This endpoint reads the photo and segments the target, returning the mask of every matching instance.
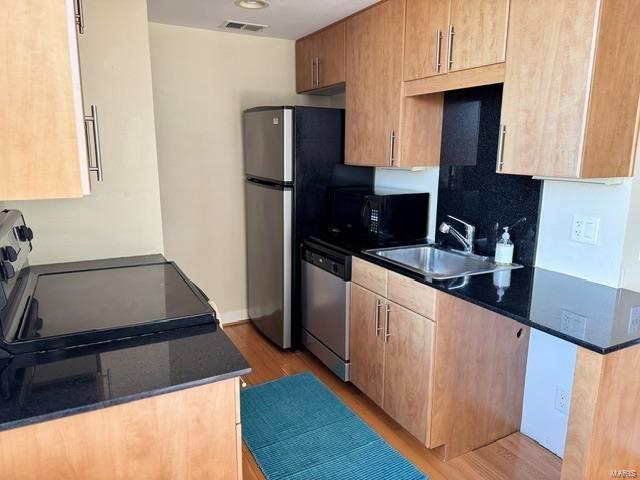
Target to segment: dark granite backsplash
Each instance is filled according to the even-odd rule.
[[[445,98],[437,215],[437,225],[446,220],[463,233],[463,227],[445,217],[449,215],[455,216],[476,226],[476,253],[493,256],[495,252],[495,245],[503,231],[503,226],[514,226],[511,235],[514,246],[514,262],[533,266],[535,256],[541,188],[541,182],[525,176],[496,174],[496,163],[499,135],[500,112],[502,96],[502,84],[447,92]],[[454,238],[437,231],[436,240],[454,248],[461,247]]]

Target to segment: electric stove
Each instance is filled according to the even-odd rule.
[[[11,354],[69,348],[205,324],[217,324],[214,312],[201,290],[185,276],[176,264],[159,255],[30,266],[28,260],[32,249],[33,231],[26,225],[23,215],[17,210],[0,210],[0,351]]]

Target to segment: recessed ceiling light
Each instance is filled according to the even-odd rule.
[[[269,6],[269,2],[265,0],[235,0],[235,5],[242,8],[249,9],[260,9],[265,8]]]

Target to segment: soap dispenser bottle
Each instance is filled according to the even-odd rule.
[[[501,239],[497,242],[496,246],[495,257],[495,263],[499,265],[511,265],[513,260],[514,245],[510,239],[509,227],[504,227],[504,232]]]

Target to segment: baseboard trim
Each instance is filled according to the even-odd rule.
[[[225,312],[221,312],[220,316],[222,320],[222,325],[230,325],[247,322],[249,318],[248,311],[246,310],[239,310],[237,311]]]
[[[245,320],[240,320],[232,322],[225,322],[224,321],[223,326],[228,327],[236,326],[246,324],[251,322],[251,320],[249,319],[243,319]]]

